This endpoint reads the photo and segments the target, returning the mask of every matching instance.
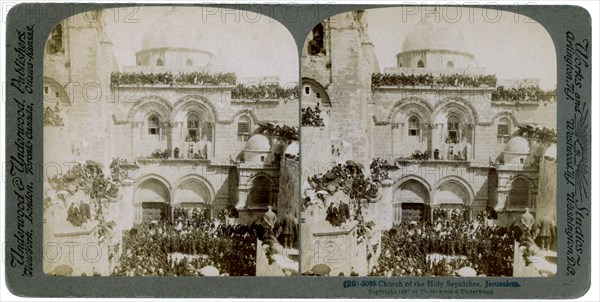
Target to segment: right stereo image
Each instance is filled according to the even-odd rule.
[[[557,140],[556,55],[553,41],[544,27],[532,19],[512,12],[478,8],[437,6],[421,7],[381,8],[346,12],[323,20],[308,34],[301,55],[301,216],[301,275],[309,276],[462,276],[552,277],[557,271],[556,223],[557,211]]]

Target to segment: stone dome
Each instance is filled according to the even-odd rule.
[[[298,155],[300,151],[299,150],[299,144],[297,141],[293,141],[293,142],[289,144],[285,150],[284,154],[289,155]]]
[[[264,135],[260,134],[255,134],[248,140],[244,149],[244,151],[265,152],[269,152],[271,149],[271,147],[269,138]]]
[[[506,145],[504,152],[507,153],[530,154],[530,149],[528,140],[520,136],[517,136],[510,139]]]
[[[556,144],[551,144],[546,150],[544,154],[544,157],[547,158],[551,158],[556,159],[557,157],[557,148]]]
[[[428,19],[424,22],[419,22],[407,36],[404,41],[402,51],[404,52],[416,50],[444,50],[457,51],[469,53],[465,48],[466,42],[461,32],[459,31],[451,24],[436,22]]]
[[[198,16],[184,10],[174,8],[170,11],[159,18],[157,22],[153,25],[144,33],[142,41],[142,50],[162,48],[184,48],[202,50],[209,50],[211,34],[202,30],[204,28],[207,30],[208,26],[202,26],[202,23],[198,21]]]

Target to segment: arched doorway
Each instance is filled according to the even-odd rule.
[[[521,177],[515,179],[511,182],[507,205],[511,208],[519,208],[524,209],[522,208],[530,207],[530,185],[528,181]]]
[[[196,221],[211,218],[211,196],[210,191],[205,184],[198,180],[194,179],[190,179],[182,183],[175,191],[173,199],[173,208],[172,212],[174,220],[188,220],[188,219]]]
[[[168,208],[170,202],[169,197],[169,190],[162,182],[156,179],[148,179],[139,186],[135,194],[135,202],[138,210],[136,212],[136,223],[140,223],[150,221],[160,221],[169,219],[167,214],[169,209]]]
[[[271,181],[265,176],[256,176],[252,181],[252,185],[248,197],[248,206],[252,208],[265,208],[271,204]]]
[[[433,195],[432,211],[433,220],[470,220],[470,208],[471,198],[468,190],[461,182],[454,180],[449,180],[439,185]]]
[[[403,222],[418,221],[427,221],[429,218],[429,193],[425,186],[416,180],[407,180],[398,187],[394,193],[394,202],[393,207],[394,211],[393,220],[394,224],[398,224]]]

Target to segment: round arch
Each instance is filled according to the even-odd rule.
[[[175,201],[177,196],[176,195],[177,191],[183,188],[185,188],[191,184],[196,184],[203,188],[210,198],[208,204],[212,204],[216,195],[213,186],[206,179],[199,175],[194,174],[190,174],[180,178],[174,185],[174,188],[172,196],[172,200]]]
[[[135,220],[137,224],[145,221],[164,220],[169,219],[169,211],[171,199],[170,196],[170,188],[167,182],[160,177],[152,176],[148,176],[139,182],[135,189],[134,194]]]
[[[533,181],[527,177],[523,175],[518,175],[511,178],[507,184],[508,195],[506,203],[507,207],[512,208],[523,208],[530,207],[532,203],[533,194],[535,189]]]
[[[179,120],[179,118],[183,118],[190,112],[195,112],[199,114],[203,117],[205,121],[208,121],[214,124],[218,121],[218,117],[216,108],[206,99],[204,97],[192,95],[188,95],[180,99],[174,104],[172,113],[171,118],[173,120]]]
[[[417,176],[408,176],[402,178],[394,183],[393,200],[392,208],[394,224],[397,224],[408,221],[425,221],[429,219],[430,205],[430,186],[425,180]]]
[[[461,120],[462,124],[470,124],[472,125],[477,124],[478,120],[477,112],[473,106],[468,102],[461,98],[446,98],[437,103],[433,109],[432,116],[431,114],[432,123],[445,123],[446,119],[449,114],[456,114]]]
[[[418,115],[422,123],[428,123],[430,119],[433,109],[426,101],[420,98],[414,97],[406,98],[397,101],[388,113],[387,119],[390,123],[394,122],[398,114],[402,114],[403,119],[405,119],[412,115]]]
[[[395,190],[397,190],[404,183],[411,180],[418,182],[429,192],[431,192],[432,188],[428,181],[421,177],[416,175],[407,175],[402,177],[395,180],[393,184],[394,191]]]
[[[460,199],[463,205],[470,206],[474,200],[475,196],[474,192],[470,184],[460,177],[454,176],[447,176],[438,181],[435,185],[432,192],[432,204],[440,205],[446,203],[457,203]]]
[[[247,206],[252,207],[264,207],[268,206],[272,204],[272,189],[274,185],[274,180],[270,176],[263,174],[258,174],[251,178],[249,181],[250,188],[248,193]]]
[[[44,102],[51,104],[70,105],[71,103],[69,96],[63,86],[58,82],[52,78],[47,77],[43,77],[44,95]]]
[[[139,179],[138,178],[137,184],[134,189],[134,191],[139,189],[141,185],[145,182],[149,180],[155,180],[159,182],[166,187],[169,192],[172,190],[172,186],[168,180],[162,176],[157,174],[149,174],[145,175]]]
[[[332,107],[332,103],[326,90],[319,82],[311,78],[303,77],[302,80],[302,90],[301,95],[304,100],[308,103],[313,102],[318,103],[322,106],[327,107]]]
[[[505,118],[509,120],[511,124],[512,125],[516,127],[520,125],[515,116],[510,112],[506,111],[502,111],[494,115],[493,120],[492,118],[492,123],[495,121],[499,121],[500,119]]]
[[[130,121],[143,121],[147,117],[149,112],[154,112],[160,117],[163,122],[169,119],[171,114],[172,108],[170,104],[164,99],[160,97],[156,96],[147,96],[141,98],[132,106],[127,115],[127,119]]]
[[[235,114],[232,119],[232,122],[234,122],[242,116],[245,116],[249,117],[253,125],[258,125],[259,121],[259,120],[253,111],[252,111],[248,109],[244,109],[235,113]]]
[[[509,178],[509,179],[506,183],[506,187],[509,191],[512,187],[512,183],[513,185],[514,181],[519,180],[519,179],[527,183],[528,187],[533,189],[534,187],[535,189],[535,184],[533,180],[529,177],[525,175],[521,174],[519,174]]]

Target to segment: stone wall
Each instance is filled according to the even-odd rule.
[[[424,151],[438,149],[443,150],[449,147],[445,144],[446,132],[444,107],[457,107],[472,120],[460,122],[471,125],[461,129],[463,136],[470,136],[472,149],[468,150],[469,158],[483,164],[488,163],[490,158],[494,160],[501,160],[507,139],[503,140],[497,136],[498,126],[501,118],[509,119],[511,135],[515,136],[519,125],[531,125],[556,129],[556,102],[547,103],[523,103],[519,104],[496,102],[491,101],[492,88],[460,88],[450,87],[441,89],[425,87],[407,88],[382,87],[374,90],[372,111],[374,120],[373,141],[374,157],[391,158],[408,157],[416,150]],[[421,125],[419,137],[412,137],[408,135],[408,117],[418,113]],[[415,105],[405,105],[412,102]]]
[[[239,159],[246,143],[238,137],[238,123],[241,116],[247,116],[251,121],[251,131],[256,130],[259,123],[270,122],[276,124],[298,127],[298,114],[299,106],[297,100],[261,100],[257,101],[241,100],[232,100],[229,95],[233,86],[198,87],[194,86],[172,87],[165,85],[153,86],[120,86],[112,89],[112,102],[109,107],[112,118],[110,122],[110,129],[115,146],[112,151],[115,155],[129,159],[141,156],[148,156],[157,149],[162,149],[178,147],[184,155],[189,146],[185,139],[187,135],[186,130],[186,116],[189,111],[195,111],[212,123],[212,131],[207,129],[208,135],[213,137],[213,147],[208,157],[223,163],[229,162],[230,158]],[[171,122],[161,128],[161,136],[158,142],[148,143],[150,138],[146,135],[148,123],[149,112],[159,112],[161,122]],[[204,146],[197,142],[193,151],[197,151]]]
[[[308,55],[305,44],[302,56],[302,77],[314,80],[324,87],[332,104],[330,118],[331,123],[330,136],[333,140],[344,141],[352,146],[353,159],[365,163],[372,159],[372,153],[369,134],[370,130],[369,122],[372,118],[368,111],[368,105],[371,99],[371,75],[376,69],[377,61],[373,54],[373,46],[368,37],[365,26],[356,12],[349,12],[334,16],[336,22],[325,22],[325,38],[324,45],[327,52],[325,55],[315,56]]]
[[[289,213],[298,219],[299,215],[300,181],[300,164],[298,160],[286,158],[283,158],[281,162],[279,177],[279,193],[277,199],[277,213],[280,218]]]
[[[557,215],[557,163],[555,158],[542,158],[540,162],[540,170],[538,184],[538,193],[536,203],[536,219],[546,219],[549,221],[556,221]]]
[[[54,96],[44,96],[44,107],[54,107],[58,104],[65,125],[61,127],[51,126],[44,127],[45,152],[44,153],[45,161],[61,163],[77,161],[94,160],[102,162],[110,161],[110,152],[111,144],[106,142],[109,134],[105,131],[107,123],[106,112],[106,104],[110,101],[109,73],[117,68],[110,46],[104,34],[103,22],[92,22],[89,15],[78,14],[61,23],[62,27],[62,44],[65,51],[54,54],[45,53],[44,62],[44,85],[58,92],[62,101],[58,103]],[[96,11],[85,14],[93,14],[96,21],[102,19],[101,11]],[[67,47],[67,45],[77,45],[86,47]]]
[[[302,168],[302,183],[304,184],[307,178],[319,174],[324,173],[330,169],[338,160],[336,155],[332,154],[332,148],[340,147],[333,143],[329,135],[329,129],[327,128],[322,129],[315,127],[303,127],[301,130],[301,152],[300,152]],[[304,186],[302,190],[306,189]]]

